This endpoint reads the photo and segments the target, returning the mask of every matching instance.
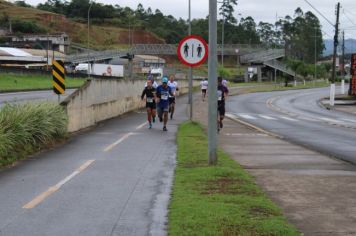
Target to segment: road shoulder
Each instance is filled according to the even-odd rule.
[[[263,189],[283,210],[288,220],[298,228],[305,235],[356,235],[355,217],[356,213],[356,201],[354,197],[356,193],[356,169],[353,165],[327,157],[299,146],[261,132],[226,118],[224,127],[219,136],[219,144],[233,159],[239,163],[251,174],[255,177],[257,182]],[[207,121],[207,104],[199,101],[195,107],[195,119],[206,125]]]

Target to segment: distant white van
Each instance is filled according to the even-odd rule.
[[[95,64],[90,65],[89,70],[90,70],[90,74],[95,75],[104,76],[124,77],[124,69],[123,65],[115,65],[105,64],[101,64],[93,63]],[[78,72],[83,73],[87,73],[88,71],[88,64],[86,63],[80,63],[82,64],[78,64],[75,68],[75,71]]]

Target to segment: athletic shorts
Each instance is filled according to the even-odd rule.
[[[220,116],[225,116],[225,103],[219,103],[218,101],[218,111]]]
[[[156,103],[154,102],[150,103],[146,102],[146,108],[155,109],[156,109]]]
[[[163,107],[157,106],[157,112],[159,117],[162,117],[163,116],[163,112],[168,112],[169,111],[169,107],[167,106],[168,107]]]
[[[202,93],[205,94],[206,94],[207,89],[206,91],[206,89],[202,89]]]
[[[175,97],[169,97],[169,104],[170,104],[174,103],[175,105]]]

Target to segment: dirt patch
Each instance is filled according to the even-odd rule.
[[[204,167],[208,167],[208,161],[206,160],[202,160],[198,161],[185,161],[184,164],[180,165],[184,168],[195,168]]]
[[[272,211],[272,210],[261,207],[253,207],[250,209],[250,213],[252,216],[259,217],[263,217],[278,216],[279,214],[275,212]]]
[[[207,182],[202,193],[202,194],[206,195],[221,194],[241,194],[253,196],[257,194],[258,194],[255,189],[250,189],[242,187],[247,184],[245,181],[239,179],[223,177],[216,180],[212,180]]]
[[[134,44],[160,44],[164,43],[164,40],[158,38],[151,33],[145,31],[139,30],[135,30],[131,32],[131,43]],[[129,44],[130,39],[129,32],[128,30],[122,30],[124,31],[120,32],[117,39],[119,44]]]

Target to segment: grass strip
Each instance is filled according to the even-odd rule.
[[[54,103],[45,102],[45,103],[8,104],[0,108],[0,168],[6,166],[10,165],[17,161],[25,158],[30,154],[37,152],[43,148],[56,143],[57,141],[66,137],[67,133],[67,125],[68,119],[64,108]]]
[[[305,84],[307,85],[301,84],[297,84],[297,86],[293,86],[292,84],[288,84],[290,85],[286,87],[284,85],[272,83],[268,84],[256,84],[254,83],[250,86],[254,85],[254,87],[248,87],[244,88],[244,86],[239,84],[232,84],[231,88],[232,87],[237,87],[243,89],[243,92],[246,93],[263,92],[282,91],[291,90],[304,89],[317,88],[326,87],[330,85],[326,82],[309,82]]]
[[[207,163],[207,138],[203,131],[202,127],[196,123],[188,122],[180,125],[177,137],[178,149],[178,161],[176,170],[171,202],[169,208],[169,220],[168,231],[169,235],[229,235],[258,236],[277,235],[284,236],[299,235],[295,227],[289,224],[279,208],[268,198],[256,184],[253,178],[225,153],[219,149],[218,153],[219,159],[217,166],[209,166]]]
[[[51,89],[53,88],[52,81],[52,76],[48,75],[30,75],[24,74],[4,73],[0,73],[0,92],[15,91],[34,90]],[[87,79],[71,78],[66,78],[65,83],[67,88],[73,88],[80,87]]]

